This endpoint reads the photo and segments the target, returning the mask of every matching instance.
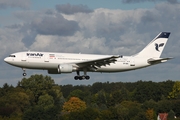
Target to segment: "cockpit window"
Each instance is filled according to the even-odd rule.
[[[17,57],[14,55],[9,55],[9,57]]]

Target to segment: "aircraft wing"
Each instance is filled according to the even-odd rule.
[[[77,63],[75,63],[79,68],[80,69],[86,68],[87,69],[95,71],[102,66],[110,65],[110,63],[114,63],[118,60],[115,59],[121,57],[118,55],[116,56],[112,56],[98,59],[90,60]]]
[[[172,58],[150,58],[149,60],[148,58],[148,63],[153,64],[151,65],[156,64],[166,62],[167,60],[174,59]]]

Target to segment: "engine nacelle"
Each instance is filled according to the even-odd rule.
[[[57,69],[49,69],[48,72],[50,74],[55,74],[68,73],[73,73],[71,72],[78,70],[76,68],[69,64],[59,64]]]
[[[58,71],[58,69],[50,69],[49,71],[48,69],[48,74],[60,74]]]
[[[58,72],[61,73],[72,73],[73,71],[73,66],[68,64],[62,64],[58,65]]]

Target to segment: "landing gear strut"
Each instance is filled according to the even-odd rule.
[[[77,76],[74,77],[75,80],[85,80],[83,79],[89,80],[90,78],[90,76],[86,75],[87,71],[85,69],[84,71],[84,75],[82,76],[80,76],[80,72],[78,70],[77,72]]]
[[[23,72],[23,76],[24,76],[28,75],[26,74],[26,70],[23,68],[22,67]]]

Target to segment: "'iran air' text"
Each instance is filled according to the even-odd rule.
[[[43,54],[41,53],[27,53],[27,56],[43,56]]]

